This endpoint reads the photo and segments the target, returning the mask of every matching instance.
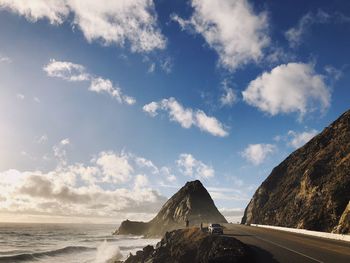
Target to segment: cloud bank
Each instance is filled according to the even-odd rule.
[[[142,216],[147,215],[152,216],[167,199],[158,192],[150,188],[150,180],[148,175],[152,169],[141,164],[139,158],[149,165],[151,161],[130,153],[109,151],[100,153],[88,164],[60,162],[59,166],[55,169],[50,171],[20,171],[12,169],[0,173],[1,180],[0,185],[0,212],[15,213],[37,214],[72,217],[76,216],[85,217],[95,216],[104,217],[113,217],[120,220],[127,216],[138,214]],[[167,180],[166,176],[163,172],[163,167],[159,168],[155,166],[157,170],[156,175],[158,181]],[[61,141],[57,147],[64,147],[68,145],[68,139]],[[57,158],[66,158],[62,155]]]

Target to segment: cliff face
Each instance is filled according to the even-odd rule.
[[[350,111],[347,111],[333,123],[305,145],[294,152],[278,166],[274,168],[272,172],[257,190],[245,211],[242,223],[252,223],[281,226],[329,232],[349,233],[350,206],[349,202],[350,198]]]
[[[141,251],[136,252],[136,255],[131,255],[124,263],[140,263],[144,262],[161,263],[168,262],[166,263],[209,262],[218,262],[223,263],[228,262],[232,263],[239,262],[253,262],[248,249],[248,248],[241,242],[231,237],[214,235],[209,235],[196,228],[188,228],[186,229],[181,229],[166,233],[165,235],[155,248],[151,246],[147,246]]]
[[[203,223],[209,223],[211,222],[224,223],[228,222],[218,210],[209,194],[200,181],[196,180],[196,181],[189,182],[183,187],[166,202],[156,216],[149,222],[135,222],[127,220],[123,221],[116,234],[131,234],[152,236],[164,234],[167,231],[175,229],[180,227],[184,227],[186,219],[188,219],[191,225]]]

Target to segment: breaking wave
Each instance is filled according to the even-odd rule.
[[[22,261],[25,261],[39,259],[43,257],[50,256],[55,256],[65,254],[80,252],[95,250],[97,249],[95,248],[80,246],[68,246],[66,247],[54,250],[44,252],[28,253],[19,254],[11,256],[6,256],[0,257],[0,262]]]

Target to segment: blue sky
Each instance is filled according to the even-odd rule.
[[[274,167],[293,151],[305,143],[349,108],[350,4],[346,1],[264,1],[231,0],[153,1],[82,1],[65,0],[32,2],[0,0],[0,120],[0,174],[0,220],[67,222],[89,221],[93,217],[95,222],[117,222],[125,218],[138,219],[150,219],[168,197],[178,190],[186,181],[200,179],[210,192],[220,210],[231,220],[238,220],[253,193]]]

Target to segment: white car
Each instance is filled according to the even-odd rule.
[[[208,228],[208,232],[211,234],[223,234],[223,228],[220,224],[214,223],[210,223],[212,224],[209,224]]]

